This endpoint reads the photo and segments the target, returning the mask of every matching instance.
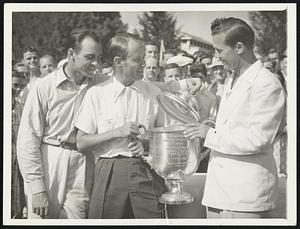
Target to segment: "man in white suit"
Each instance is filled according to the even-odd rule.
[[[256,60],[253,51],[254,33],[248,24],[237,18],[229,18],[215,19],[211,26],[213,44],[216,50],[216,55],[232,73],[226,80],[218,114],[215,128],[201,124],[188,126],[184,135],[189,139],[197,137],[204,139],[204,146],[212,149],[202,203],[207,206],[207,218],[268,218],[272,209],[275,208],[277,193],[278,178],[275,161],[272,153],[274,140],[282,118],[286,101],[283,88],[277,78],[268,70],[264,68],[260,60]]]

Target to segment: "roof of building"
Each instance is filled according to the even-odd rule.
[[[206,44],[211,45],[212,45],[212,43],[203,39],[204,38],[198,37],[197,36],[184,32],[180,32],[176,34],[178,35],[176,36],[178,36],[185,39],[192,39]]]

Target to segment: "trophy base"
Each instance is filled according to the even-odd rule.
[[[165,193],[159,198],[159,202],[164,204],[177,205],[188,204],[193,202],[194,201],[194,197],[190,194],[186,192],[182,191],[177,191],[179,192],[169,192]]]

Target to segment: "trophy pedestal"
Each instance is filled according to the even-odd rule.
[[[167,180],[169,179],[165,180],[169,183],[170,183],[170,188],[171,190],[169,192],[165,193],[159,198],[159,202],[165,204],[175,205],[188,204],[193,202],[194,201],[194,197],[190,194],[188,192],[182,191],[182,184],[183,180]]]

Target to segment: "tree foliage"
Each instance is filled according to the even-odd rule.
[[[256,39],[255,43],[258,49],[261,50],[262,54],[266,54],[271,47],[277,50],[282,53],[286,50],[287,44],[287,11],[285,10],[283,11],[249,11],[249,17],[252,23],[252,27],[254,28],[256,35]]]
[[[41,53],[41,55],[46,54],[52,54],[58,60],[62,59],[66,54],[69,47],[67,42],[69,34],[73,29],[77,28],[94,29],[101,37],[103,47],[105,48],[108,40],[118,32],[126,32],[128,28],[128,25],[122,23],[119,12],[49,12],[17,13],[13,13],[12,22],[12,48],[13,54],[19,61],[22,57],[22,53],[24,48],[29,45],[36,47]]]
[[[172,14],[168,12],[160,12],[155,11],[151,12],[143,12],[142,16],[138,16],[138,18],[139,24],[143,27],[140,31],[143,39],[147,41],[152,41],[156,43],[159,48],[160,42],[160,40],[164,40],[164,44],[166,49],[175,49],[177,48],[179,43],[178,42],[175,35],[176,29],[176,23],[177,21],[173,14]]]

